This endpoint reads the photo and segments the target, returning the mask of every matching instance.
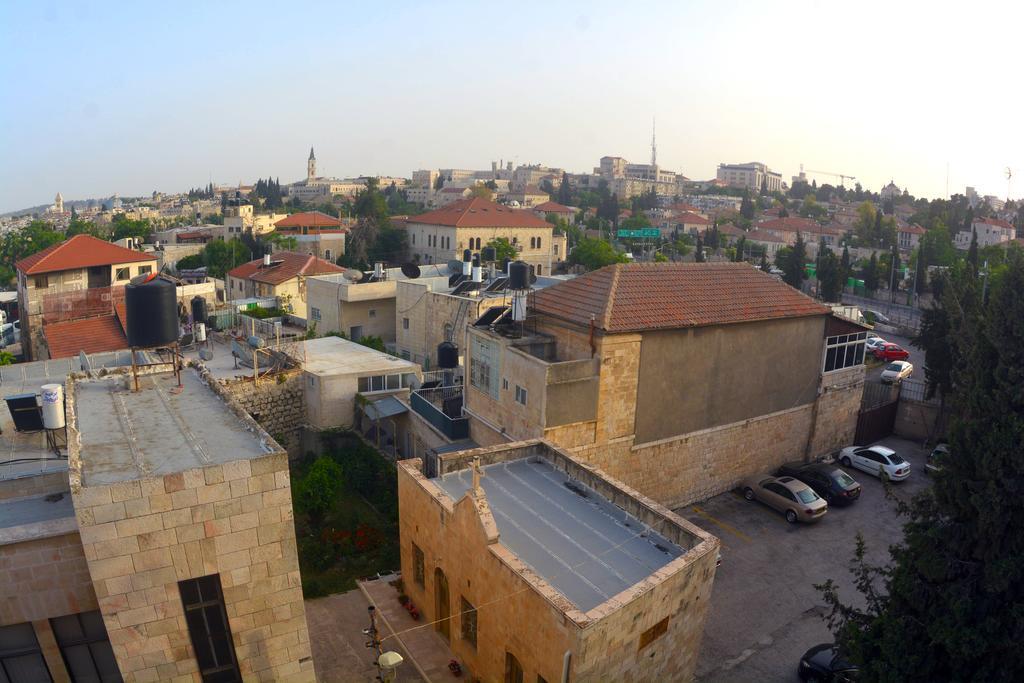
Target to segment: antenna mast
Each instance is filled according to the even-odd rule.
[[[651,166],[657,166],[656,153],[656,119],[652,116],[652,132],[651,155]]]

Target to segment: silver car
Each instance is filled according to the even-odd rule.
[[[742,485],[743,496],[749,501],[757,500],[768,505],[785,514],[787,521],[791,523],[801,522],[815,522],[822,518],[828,510],[828,503],[803,482],[789,476],[777,477],[765,475],[755,475],[745,480]]]

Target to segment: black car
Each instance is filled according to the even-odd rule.
[[[842,506],[852,504],[860,495],[861,487],[851,476],[837,466],[823,463],[805,463],[796,462],[783,465],[778,472],[778,476],[790,476],[808,485],[831,505]]]
[[[820,644],[807,651],[800,660],[798,671],[798,675],[802,681],[817,681],[821,683],[836,682],[843,683],[856,681],[859,673],[857,666],[846,660],[839,652],[836,646],[831,644]]]

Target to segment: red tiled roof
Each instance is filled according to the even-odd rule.
[[[818,224],[817,222],[809,219],[797,217],[786,217],[763,221],[756,226],[763,230],[772,230],[794,232],[804,231],[815,228]]]
[[[983,223],[997,226],[998,227],[1011,230],[1015,230],[1015,227],[1010,223],[1002,219],[994,218],[979,217],[974,219],[974,223]]]
[[[806,316],[828,315],[832,310],[746,263],[636,263],[612,265],[535,292],[534,308],[537,312],[587,327],[592,321],[600,329],[611,333],[663,329],[674,329]]]
[[[124,248],[112,243],[84,234],[79,234],[19,261],[15,264],[17,269],[27,275],[32,275],[98,266],[135,262],[156,261],[152,255]]]
[[[536,212],[553,213],[575,213],[573,209],[571,208],[552,201],[548,201],[535,206],[531,209]]]
[[[319,211],[311,211],[292,214],[281,220],[275,223],[275,227],[280,228],[307,227],[337,227],[341,225],[340,220]]]
[[[676,211],[690,212],[699,213],[699,208],[691,204],[685,203],[678,203],[668,206],[669,210]]]
[[[177,233],[176,237],[178,241],[192,239],[200,239],[206,241],[212,239],[212,235],[208,232],[192,231],[190,232],[181,232]]]
[[[744,230],[730,223],[724,223],[717,226],[719,233],[726,235],[739,236],[748,234]]]
[[[674,219],[678,222],[686,224],[708,225],[712,224],[710,220],[698,214],[690,212],[682,212],[674,216]]]
[[[446,207],[409,218],[409,223],[458,227],[516,227],[531,228],[552,227],[545,220],[535,215],[532,210],[517,210],[480,198],[470,198],[453,202]]]
[[[286,251],[271,254],[271,265],[265,268],[263,258],[251,261],[235,268],[228,272],[229,276],[239,279],[245,279],[272,285],[280,284],[300,275],[307,276],[323,274],[344,272],[345,269],[325,260],[312,255]]]
[[[916,224],[910,224],[905,227],[900,228],[899,232],[902,232],[912,234],[925,234],[926,230],[922,227]]]
[[[52,359],[72,357],[83,351],[87,353],[95,353],[128,349],[128,343],[123,328],[116,315],[109,315],[100,317],[79,320],[51,323],[43,326],[43,331]]]
[[[755,229],[750,231],[747,235],[748,240],[764,242],[785,243],[784,239],[774,234],[761,230]]]

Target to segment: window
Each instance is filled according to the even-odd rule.
[[[474,606],[463,597],[461,599],[461,631],[462,639],[472,645],[474,649],[477,647],[477,612]]]
[[[48,275],[38,275],[34,277],[34,287],[38,289],[43,289],[48,288]]]
[[[215,574],[195,579],[183,580],[178,584],[188,629],[202,678],[204,683],[231,683],[242,680],[236,660],[232,637],[224,606],[219,575]]]
[[[471,385],[488,394],[494,399],[498,399],[498,385],[497,376],[500,369],[498,365],[499,351],[495,344],[474,335],[471,344],[470,379]]]
[[[823,370],[825,372],[861,365],[864,359],[866,332],[853,334],[832,336],[826,339],[826,347]]]
[[[404,330],[408,330],[409,328],[409,318],[406,317],[402,319],[402,326]]]
[[[558,256],[559,252],[559,245],[555,244],[554,246],[553,244],[553,254],[556,256]]]
[[[130,279],[130,267],[123,267],[121,268],[117,268],[115,272],[115,279],[119,281],[126,280]]]
[[[508,390],[509,388],[509,383],[507,378],[503,378],[502,383],[502,389],[504,390]]]
[[[330,249],[325,249],[324,256],[325,259],[329,261],[332,260],[332,253]]]
[[[0,680],[12,683],[36,683],[42,681],[52,681],[31,622],[0,627]]]
[[[50,623],[72,681],[95,681],[105,683],[120,683],[122,679],[109,641],[101,613],[97,610],[51,619]]]
[[[152,265],[144,265],[140,266],[138,271],[139,275],[148,274],[152,272]]]
[[[405,387],[411,387],[415,381],[415,375],[411,373],[395,374],[358,377],[358,392],[363,393],[399,389]]]
[[[411,236],[411,244],[414,245],[416,244],[416,235],[414,232]]]
[[[642,633],[640,637],[638,651],[643,649],[655,640],[666,633],[670,617],[666,617],[653,626]]]
[[[372,319],[376,317],[376,310],[374,309],[369,309],[368,313],[368,317]]]
[[[542,238],[537,236],[536,241],[536,247],[537,249],[541,249],[542,245]]]
[[[319,308],[315,307],[311,307],[310,310],[311,319],[315,321],[321,321],[321,312]]]
[[[406,360],[411,360],[411,356],[409,351],[405,349],[402,349],[400,353],[401,357]]]
[[[362,337],[362,326],[350,326],[349,339],[357,343]]]
[[[413,556],[413,569],[414,581],[421,587],[425,587],[425,561],[423,551],[414,543],[412,544]]]
[[[515,388],[515,398],[516,402],[521,404],[525,406],[527,403],[527,390],[523,388],[517,384]]]
[[[506,652],[505,675],[505,683],[524,683],[524,672],[521,665],[513,654]]]

